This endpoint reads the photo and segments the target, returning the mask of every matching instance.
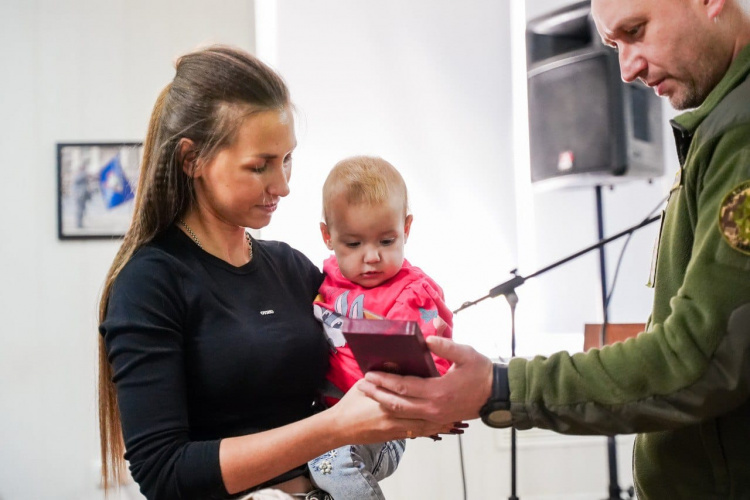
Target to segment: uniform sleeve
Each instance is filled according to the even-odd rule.
[[[516,428],[542,427],[565,433],[588,434],[608,434],[642,432],[681,427],[724,414],[743,403],[750,394],[750,254],[727,239],[718,219],[729,193],[750,180],[750,146],[737,148],[737,144],[748,144],[749,127],[737,127],[709,147],[715,148],[703,163],[690,165],[703,171],[689,188],[693,202],[684,207],[691,222],[693,246],[681,249],[689,253],[689,261],[684,278],[669,303],[670,311],[664,320],[651,323],[649,331],[625,342],[571,356],[564,352],[531,360],[513,359],[509,367],[512,414]],[[744,218],[745,243],[750,243],[750,220]],[[744,204],[746,210],[750,208],[749,196]],[[667,247],[680,250],[679,244]]]
[[[425,280],[420,280],[404,288],[386,315],[386,319],[392,319],[416,321],[425,338],[435,335],[447,338],[452,338],[452,313],[445,303],[442,290],[434,286]],[[450,368],[451,362],[433,355],[436,366],[441,376]]]
[[[227,493],[222,481],[219,460],[219,441],[195,442],[190,440],[183,358],[183,323],[187,316],[179,278],[175,272],[166,267],[163,259],[149,256],[131,261],[119,275],[112,290],[105,320],[100,327],[113,369],[124,436],[131,473],[146,498],[153,500],[226,498]]]

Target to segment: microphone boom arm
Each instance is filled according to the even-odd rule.
[[[645,219],[640,223],[610,237],[601,240],[594,244],[579,251],[533,273],[525,277],[518,275],[516,269],[512,270],[513,277],[509,280],[491,289],[488,294],[474,301],[469,301],[465,302],[457,309],[453,313],[455,314],[488,298],[494,298],[500,295],[507,295],[514,292],[516,287],[520,286],[528,279],[535,277],[581,256],[591,251],[602,247],[611,242],[635,231],[660,219],[662,215],[658,215]]]

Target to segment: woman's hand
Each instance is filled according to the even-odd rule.
[[[459,433],[464,424],[456,426],[452,423],[432,422],[422,419],[397,416],[387,412],[381,404],[365,395],[359,386],[365,382],[360,379],[339,402],[328,411],[334,414],[338,429],[344,434],[339,437],[349,444],[355,443],[362,444],[381,442],[397,439],[411,438],[449,433]]]
[[[275,429],[248,435],[222,439],[220,447],[220,460],[223,480],[228,492],[235,493],[262,483],[327,451],[348,444],[367,444],[399,439],[461,433],[465,425],[461,420],[476,417],[480,407],[490,395],[492,362],[469,347],[456,344],[434,336],[427,339],[431,349],[438,355],[455,363],[447,373],[439,378],[424,379],[371,372],[353,386],[343,398],[332,408],[302,420]]]
[[[370,372],[365,375],[365,379],[355,386],[368,396],[382,405],[383,410],[396,419],[421,419],[436,423],[447,422],[457,422],[477,418],[480,409],[490,396],[492,384],[492,361],[469,346],[457,344],[447,339],[433,336],[426,339],[430,350],[438,356],[453,362],[453,366],[440,378],[422,378],[396,375],[380,372]]]

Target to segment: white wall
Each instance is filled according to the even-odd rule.
[[[56,223],[56,142],[143,140],[152,104],[161,88],[173,77],[173,58],[203,42],[226,42],[253,50],[253,1],[227,0],[221,2],[150,0],[109,1],[83,0],[3,0],[0,4],[0,72],[0,149],[4,157],[0,189],[3,211],[0,259],[2,268],[0,346],[0,499],[5,500],[58,499],[75,500],[103,497],[96,488],[97,426],[95,418],[96,330],[97,297],[107,269],[118,243],[103,241],[58,241]]]
[[[393,163],[402,173],[409,189],[414,222],[406,251],[408,259],[428,272],[445,288],[448,304],[453,307],[487,292],[515,263],[515,200],[512,168],[513,149],[510,117],[511,99],[508,4],[494,2],[414,1],[289,1],[278,2],[278,67],[290,86],[302,120],[289,199],[283,201],[272,225],[262,233],[267,237],[288,239],[318,263],[328,254],[319,236],[320,190],[326,174],[336,161],[353,154],[378,154]],[[489,352],[508,314],[501,303],[456,317],[456,336],[485,346]]]

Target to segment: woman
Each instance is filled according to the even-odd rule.
[[[254,240],[243,229],[267,226],[280,199],[288,195],[292,153],[296,145],[292,109],[287,89],[280,77],[251,55],[228,47],[213,47],[180,57],[176,64],[176,76],[157,98],[146,139],[133,221],[109,272],[100,303],[100,421],[104,481],[118,480],[127,458],[133,476],[148,499],[229,498],[270,485],[286,493],[297,494],[311,491],[304,463],[322,453],[348,443],[365,443],[446,432],[450,427],[388,417],[377,404],[354,389],[335,407],[316,414],[311,406],[327,369],[327,343],[312,313],[312,301],[323,278],[317,268],[300,253],[283,243]]]

